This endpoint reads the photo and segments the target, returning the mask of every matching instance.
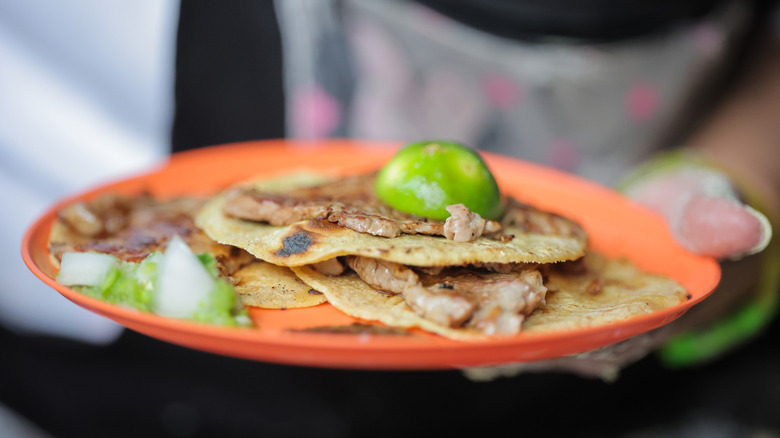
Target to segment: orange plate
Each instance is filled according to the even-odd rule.
[[[661,219],[612,191],[574,176],[540,166],[501,156],[484,154],[504,192],[541,208],[560,213],[579,221],[589,233],[593,248],[610,256],[627,256],[643,269],[673,277],[690,291],[691,299],[674,307],[620,322],[573,330],[539,333],[529,333],[477,342],[455,341],[423,333],[405,336],[300,333],[289,329],[323,325],[341,325],[356,322],[327,304],[305,309],[285,310],[251,309],[250,314],[258,328],[226,328],[173,319],[123,308],[88,297],[58,284],[53,280],[56,270],[48,258],[47,239],[58,209],[68,203],[110,192],[135,194],[146,190],[159,197],[192,194],[212,194],[237,181],[251,177],[305,169],[343,173],[355,173],[377,168],[387,161],[398,148],[398,144],[338,140],[315,142],[277,140],[227,145],[174,154],[165,166],[148,174],[104,186],[60,202],[34,223],[24,236],[22,251],[25,262],[36,276],[73,302],[89,310],[110,318],[127,327],[155,338],[204,351],[249,359],[307,366],[371,369],[445,369],[547,359],[582,352],[611,344],[669,323],[711,293],[721,277],[715,260],[690,254],[674,242]]]

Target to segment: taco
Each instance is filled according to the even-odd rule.
[[[140,262],[152,254],[163,251],[174,236],[179,236],[195,254],[209,254],[213,257],[220,276],[234,285],[235,291],[244,306],[275,308],[306,307],[324,302],[322,294],[312,292],[311,288],[298,279],[288,268],[268,264],[259,260],[240,248],[215,242],[195,225],[194,217],[207,199],[193,196],[162,200],[156,199],[148,194],[129,196],[106,194],[88,202],[74,202],[60,210],[49,237],[49,252],[53,263],[57,266],[66,252],[95,252],[113,255],[120,260],[128,262]],[[257,290],[272,290],[274,294],[258,294]]]
[[[304,281],[323,293],[331,304],[350,315],[363,320],[376,321],[389,326],[411,329],[417,328],[453,339],[471,340],[484,338],[486,334],[573,329],[610,323],[654,312],[687,300],[686,290],[672,279],[642,271],[625,258],[607,258],[590,250],[584,257],[576,261],[536,266],[536,272],[526,267],[525,275],[540,272],[541,282],[529,281],[534,286],[524,294],[511,293],[518,290],[504,274],[471,271],[470,275],[461,275],[449,285],[453,287],[464,288],[477,286],[482,288],[485,283],[504,281],[497,290],[500,297],[522,307],[515,307],[515,312],[498,311],[494,308],[507,305],[494,301],[494,307],[480,308],[481,315],[461,326],[457,327],[428,318],[415,311],[401,293],[390,293],[364,280],[355,271],[339,276],[328,276],[308,266],[294,267],[293,271]],[[516,331],[500,325],[519,324]],[[483,317],[492,313],[496,316],[493,320]],[[431,275],[422,284],[431,284]],[[447,281],[447,276],[441,276],[440,280]]]
[[[393,209],[376,198],[373,187],[376,173],[334,179],[312,174],[296,174],[273,179],[238,184],[210,200],[196,217],[196,224],[216,241],[244,249],[263,261],[280,266],[289,266],[305,283],[324,294],[332,305],[349,314],[399,327],[421,327],[429,331],[455,338],[517,333],[526,317],[544,298],[546,290],[537,266],[581,258],[588,243],[586,233],[577,223],[554,213],[545,212],[507,198],[504,214],[497,220],[485,220],[461,205],[449,206],[451,217],[443,221],[416,216]],[[342,293],[359,300],[360,292],[349,284],[357,285],[385,297],[392,297],[404,316],[385,318],[375,316],[378,312],[356,313]],[[364,300],[362,307],[380,309],[370,300]]]
[[[462,206],[451,206],[452,216],[446,221],[428,219],[397,211],[379,201],[373,193],[374,174],[358,175],[312,185],[312,181],[323,181],[324,177],[310,174],[298,174],[269,180],[240,184],[211,199],[196,217],[196,224],[217,242],[239,247],[270,263],[286,266],[300,266],[315,263],[345,255],[357,255],[416,266],[456,266],[473,263],[548,263],[577,259],[583,255],[587,242],[587,235],[578,223],[556,214],[542,211],[509,198],[502,221],[484,220]]]

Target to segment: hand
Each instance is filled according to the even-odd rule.
[[[723,281],[713,296],[673,323],[655,330],[600,349],[575,355],[537,362],[509,364],[500,366],[468,369],[463,372],[472,380],[487,380],[515,375],[522,372],[562,371],[590,378],[599,378],[609,381],[617,378],[620,369],[638,360],[667,343],[671,337],[687,330],[705,327],[737,308],[751,292],[754,281],[758,276],[758,265],[751,255],[764,250],[771,239],[771,225],[764,215],[741,202],[734,187],[724,173],[681,160],[673,165],[666,163],[653,170],[641,169],[624,190],[627,195],[663,216],[675,238],[690,251],[722,260]],[[727,336],[728,341],[709,342],[717,352],[742,338]]]
[[[738,259],[761,251],[767,246],[771,238],[771,227],[766,217],[761,213],[741,202],[738,198],[736,190],[725,175],[717,171],[693,165],[680,165],[673,169],[653,172],[630,185],[626,192],[632,198],[660,214],[665,218],[674,237],[684,246],[692,252],[721,259]]]
[[[464,375],[468,378],[475,381],[487,381],[502,377],[512,377],[521,373],[534,372],[564,372],[586,378],[597,378],[610,382],[617,379],[622,368],[640,359],[656,348],[666,336],[662,332],[654,331],[633,337],[618,343],[592,351],[553,359],[534,362],[514,363],[495,366],[471,368],[463,370]]]

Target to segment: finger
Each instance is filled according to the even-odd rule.
[[[761,213],[733,199],[698,194],[690,197],[684,206],[668,219],[671,230],[681,244],[693,252],[722,259],[737,258],[758,252],[765,248],[769,242],[771,231],[768,221]]]
[[[740,202],[728,178],[720,172],[702,169],[690,169],[686,168],[649,178],[626,190],[631,197],[665,217],[674,236],[682,245],[693,252],[721,259],[737,259],[763,250],[768,244],[771,237],[771,227],[767,219],[763,214]]]

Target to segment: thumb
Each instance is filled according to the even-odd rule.
[[[722,259],[735,259],[759,252],[767,246],[771,237],[771,226],[764,215],[738,200],[735,190],[727,177],[719,172],[709,169],[684,167],[652,174],[637,182],[626,193],[638,202],[665,216],[673,236],[684,246],[692,252]]]
[[[691,197],[678,217],[669,218],[670,227],[676,238],[686,247],[694,252],[719,258],[737,258],[758,252],[765,248],[769,240],[769,223],[763,215],[750,207],[731,199],[696,194]]]

